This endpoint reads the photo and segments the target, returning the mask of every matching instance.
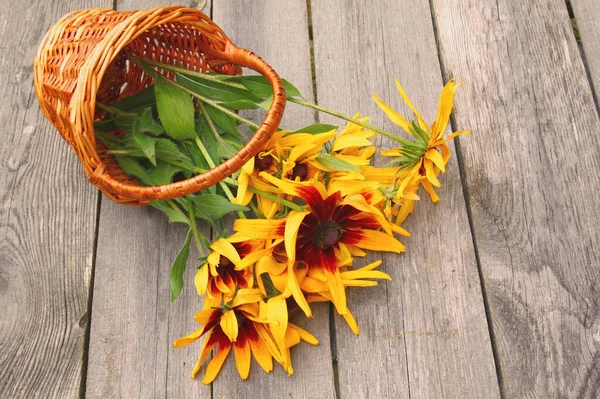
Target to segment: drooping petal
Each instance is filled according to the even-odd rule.
[[[261,291],[257,288],[246,288],[244,289],[239,289],[236,294],[236,296],[230,306],[232,307],[236,307],[247,304],[256,303],[262,299],[262,295]]]
[[[433,148],[428,150],[425,154],[425,158],[426,158],[432,161],[441,171],[445,173],[445,164],[444,160],[442,156],[436,149]]]
[[[273,368],[273,364],[272,357],[268,350],[266,346],[258,336],[258,335],[255,331],[256,337],[249,338],[249,342],[252,353],[257,362],[266,373],[272,372]]]
[[[432,132],[430,139],[431,144],[437,140],[441,139],[446,129],[453,106],[454,96],[456,89],[464,83],[456,83],[454,79],[452,79],[446,84],[441,93],[439,105],[435,121],[432,126]]]
[[[425,159],[423,164],[426,174],[427,179],[430,183],[436,187],[441,187],[441,184],[437,178],[434,168],[433,161],[432,163],[429,159]]]
[[[292,211],[288,216],[287,223],[286,221],[284,236],[286,253],[289,260],[295,261],[296,257],[296,243],[299,230],[300,226],[305,218],[310,212],[300,212]]]
[[[209,274],[208,271],[209,267],[208,264],[205,264],[199,268],[194,278],[194,282],[197,292],[199,296],[203,296],[206,292],[208,284],[208,278]]]
[[[242,380],[246,380],[248,378],[250,369],[251,361],[251,348],[246,339],[243,339],[244,343],[241,339],[233,345],[234,352],[234,356],[237,370]]]
[[[312,317],[312,313],[310,307],[307,302],[302,292],[293,267],[294,263],[293,261],[288,261],[288,282],[287,286],[299,307],[302,309],[307,317]]]
[[[360,331],[357,323],[354,317],[350,311],[348,309],[348,312],[342,315],[350,328],[355,335],[359,335]]]
[[[284,238],[285,226],[286,220],[284,219],[279,220],[263,219],[237,219],[234,223],[233,230],[244,234],[250,237],[258,239],[267,239]]]
[[[397,79],[395,77],[395,82],[398,90],[400,94],[404,101],[413,112],[417,118],[419,126],[425,131],[430,132],[431,132],[430,128],[425,121],[421,115],[411,102]]]
[[[378,251],[382,251],[399,253],[403,252],[406,248],[403,244],[392,236],[383,232],[365,229],[358,231],[346,231],[342,237],[344,242],[349,241],[348,243],[356,246],[360,248]]]
[[[221,329],[223,330],[224,334],[228,337],[231,342],[236,342],[238,335],[238,324],[237,319],[235,315],[235,310],[230,310],[224,312],[221,317],[220,322]]]
[[[214,242],[210,247],[212,249],[216,252],[225,257],[229,259],[233,264],[237,265],[241,260],[239,255],[235,247],[229,241],[224,238],[220,238]]]
[[[295,330],[296,332],[302,340],[312,345],[318,345],[319,341],[310,333],[306,330],[294,324],[289,324],[289,328]]]
[[[333,273],[328,271],[325,272],[330,293],[331,293],[334,305],[337,311],[341,316],[347,313],[346,299],[345,288],[339,270],[335,270]]]
[[[424,188],[430,196],[431,200],[433,203],[437,203],[440,199],[440,198],[435,191],[431,183],[427,180],[422,180],[422,184]]]
[[[411,125],[404,117],[394,110],[387,104],[381,100],[374,94],[372,96],[373,99],[379,107],[388,117],[391,121],[400,127],[406,132],[410,134]]]
[[[226,344],[220,341],[218,350],[215,356],[212,358],[207,367],[206,373],[203,380],[203,384],[209,384],[215,379],[223,365],[223,364],[229,353],[231,349],[232,343]]]

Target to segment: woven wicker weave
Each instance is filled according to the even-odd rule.
[[[91,183],[116,202],[134,205],[145,204],[154,199],[170,199],[190,194],[210,186],[235,172],[258,152],[278,127],[285,105],[285,92],[278,74],[259,57],[247,50],[236,47],[219,28],[204,14],[198,10],[175,6],[142,11],[124,12],[102,9],[83,10],[66,15],[49,30],[39,47],[34,66],[34,79],[35,89],[43,112],[77,154]],[[274,100],[261,126],[245,147],[224,163],[205,173],[185,180],[165,185],[151,187],[139,186],[133,178],[124,174],[114,158],[95,137],[93,123],[103,115],[95,108],[96,101],[108,104],[138,92],[152,83],[152,79],[135,65],[127,61],[126,54],[185,67],[191,70],[205,72],[209,71],[231,75],[240,74],[242,65],[263,74],[274,88]]]

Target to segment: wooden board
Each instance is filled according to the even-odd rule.
[[[439,398],[444,397],[500,397],[475,256],[454,148],[453,157],[447,174],[442,177],[441,201],[434,206],[424,193],[413,214],[405,225],[413,237],[401,240],[409,247],[404,255],[385,255],[383,269],[392,276],[393,282],[383,283],[376,287],[351,291],[349,305],[361,328],[361,336],[355,337],[340,317],[336,317],[337,351],[341,397]],[[374,124],[395,131],[400,130],[389,122],[370,98],[374,92],[404,115],[410,115],[395,87],[393,78],[398,77],[412,101],[431,122],[437,110],[439,92],[443,87],[428,1],[393,2],[381,1],[374,4],[364,2],[326,1],[313,0],[312,5],[318,101],[320,105],[333,108],[351,115],[359,111],[371,117]],[[390,140],[379,140],[379,148],[390,148]],[[367,262],[382,258],[380,254],[368,256]],[[323,118],[328,122],[341,122],[330,118]]]
[[[257,2],[249,0],[243,1],[236,0],[224,1],[214,0],[213,5],[213,18],[236,45],[250,49],[259,55],[276,69],[281,76],[291,81],[308,99],[312,98],[312,86],[306,1],[298,0],[282,2],[275,0]],[[249,397],[272,398],[291,397],[314,398],[333,398],[335,394],[334,381],[329,336],[329,307],[324,304],[313,305],[314,319],[308,320],[302,315],[295,316],[291,321],[305,328],[316,336],[320,342],[319,346],[314,347],[304,343],[292,350],[292,360],[295,373],[289,377],[279,365],[268,375],[253,361],[250,378],[244,382],[239,378],[233,357],[229,358],[220,375],[213,384],[213,394],[215,398]],[[311,110],[291,104],[287,104],[281,128],[299,128],[314,123],[314,115]],[[251,115],[257,120],[261,120],[261,113]]]
[[[600,17],[600,2],[596,0],[571,0],[571,6],[572,6],[585,55],[585,58],[597,97],[600,92],[600,26],[597,21]]]
[[[0,73],[0,89],[3,94],[0,109],[2,124],[0,131],[0,267],[0,393],[1,398],[76,398],[79,394],[82,376],[90,278],[92,267],[98,193],[89,183],[77,158],[55,129],[43,116],[33,89],[33,63],[38,46],[47,30],[67,12],[92,6],[92,1],[75,1],[53,2],[27,0],[16,3],[5,2],[0,9],[0,38],[3,48]],[[110,6],[109,1],[95,1],[96,6]]]
[[[505,397],[563,397],[596,398],[600,389],[600,301],[600,254],[598,250],[600,218],[598,197],[600,158],[600,125],[566,8],[563,0],[521,2],[486,0],[453,1],[433,0],[433,8],[445,74],[469,82],[458,94],[455,119],[458,126],[474,129],[471,136],[460,141],[475,237],[489,302]]]
[[[199,349],[194,347],[179,349],[172,348],[172,343],[178,338],[195,330],[199,325],[193,321],[194,314],[200,310],[202,303],[195,290],[193,283],[197,254],[192,250],[185,278],[186,284],[181,295],[174,303],[170,303],[168,277],[171,265],[185,240],[186,230],[180,225],[170,225],[160,211],[145,207],[128,207],[116,204],[102,197],[93,302],[86,396],[90,398],[129,397],[210,397],[210,387],[188,377],[197,360]],[[167,1],[118,1],[117,6],[118,10],[142,9],[167,5]],[[201,231],[205,236],[210,237],[210,228],[204,225]]]

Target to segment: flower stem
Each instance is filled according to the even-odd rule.
[[[300,212],[305,212],[302,206],[290,201],[284,199],[263,191],[255,188],[251,186],[248,186],[248,190],[256,194],[285,206],[293,210]]]
[[[336,111],[328,109],[312,103],[306,101],[299,98],[288,98],[287,100],[294,103],[325,113],[329,114],[367,128],[389,138],[402,144],[402,145],[411,144],[410,142],[382,129],[376,127]]]

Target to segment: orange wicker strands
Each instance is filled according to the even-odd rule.
[[[285,91],[277,73],[259,57],[250,51],[236,47],[215,23],[199,10],[173,6],[141,11],[124,12],[102,9],[93,9],[74,12],[65,16],[50,29],[41,43],[34,65],[34,85],[43,112],[77,154],[91,183],[116,202],[134,205],[147,204],[149,200],[172,199],[193,193],[213,185],[238,170],[250,159],[257,154],[279,125],[285,106]],[[123,173],[115,159],[95,137],[93,123],[103,114],[96,111],[96,101],[108,104],[139,92],[154,81],[134,64],[127,61],[127,54],[147,59],[184,67],[196,71],[236,75],[241,73],[241,66],[250,68],[264,75],[273,87],[273,101],[265,119],[247,145],[227,161],[204,173],[182,181],[160,186],[139,186],[135,179]]]

